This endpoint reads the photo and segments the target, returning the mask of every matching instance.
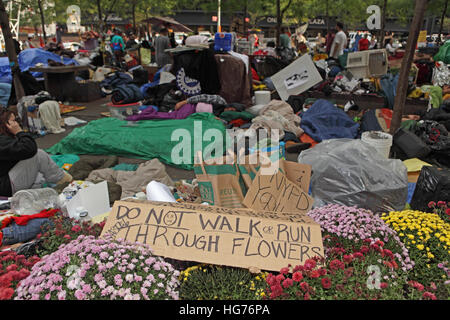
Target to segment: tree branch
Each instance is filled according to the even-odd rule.
[[[290,6],[292,4],[292,0],[289,0],[289,1],[286,6],[282,9],[280,15],[281,13],[281,17],[283,17],[286,11]]]

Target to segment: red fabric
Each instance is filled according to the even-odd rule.
[[[369,48],[369,40],[364,38],[362,39],[360,39],[358,43],[359,45],[359,50],[361,51],[368,50]]]
[[[311,143],[311,148],[318,144],[318,142],[317,142],[311,138],[308,134],[304,133],[300,136],[300,141],[303,143]]]
[[[257,73],[254,68],[251,68],[252,74],[252,79],[258,81],[260,81],[260,79]]]
[[[380,115],[384,120],[388,129],[389,129],[391,124],[393,112],[393,110],[386,108],[382,108],[380,114]]]
[[[7,227],[10,223],[14,222],[18,225],[26,225],[30,220],[40,218],[48,218],[52,216],[59,211],[61,210],[58,209],[47,209],[35,214],[30,215],[16,216],[9,217],[2,220],[1,228],[3,229],[3,228]]]
[[[268,52],[261,49],[259,50],[258,50],[253,53],[253,55],[257,55],[266,56]]]
[[[239,127],[247,123],[248,121],[241,119],[234,119],[236,120],[231,120],[229,123],[233,125],[233,127]]]

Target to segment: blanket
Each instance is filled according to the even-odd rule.
[[[353,139],[358,135],[359,124],[355,123],[345,112],[337,108],[327,100],[319,99],[303,114],[300,126],[311,138],[318,142],[325,140],[337,138],[349,138]]]
[[[185,104],[178,110],[171,112],[158,112],[151,106],[150,106],[137,115],[128,116],[126,119],[128,121],[151,120],[149,119],[185,119],[190,115],[196,112],[196,106],[192,104]]]
[[[143,190],[151,180],[157,181],[169,186],[173,186],[175,184],[166,172],[165,167],[158,159],[153,159],[139,165],[136,171],[130,171],[114,170],[114,168],[106,168],[92,171],[89,175],[86,180],[95,183],[101,182],[105,180],[120,185],[122,189],[121,199],[131,196]]]
[[[139,89],[139,87],[134,84],[128,84],[124,85],[119,85],[114,88],[112,93],[111,102],[114,104],[125,104],[137,102],[143,99],[143,95],[141,93]]]

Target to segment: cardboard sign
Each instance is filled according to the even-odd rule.
[[[246,207],[256,210],[261,210],[279,212],[297,212],[305,215],[312,207],[314,201],[308,194],[308,193],[292,182],[287,177],[280,169],[276,174],[270,175],[264,175],[259,171],[245,197],[243,203]]]
[[[282,165],[285,173],[288,179],[289,180],[299,186],[303,191],[308,192],[309,190],[311,174],[312,170],[312,166],[307,164],[302,164],[290,161],[282,161]]]
[[[264,212],[242,208],[238,209],[192,204],[171,203],[130,200],[126,201],[116,201],[104,227],[101,237],[105,237],[109,233],[113,238],[148,244],[153,250],[156,255],[174,259],[200,262],[246,268],[254,267],[264,270],[278,271],[289,264],[294,266],[304,263],[306,259],[316,256],[324,256],[320,226],[309,217],[303,214]]]
[[[271,77],[273,83],[281,99],[287,101],[290,95],[297,95],[307,90],[323,80],[310,56],[310,55],[305,54]]]

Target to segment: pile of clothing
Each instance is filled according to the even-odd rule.
[[[59,103],[47,91],[40,91],[38,94],[34,95],[25,96],[20,99],[17,105],[18,113],[24,123],[30,132],[35,133],[44,130],[50,133],[54,133],[56,134],[64,132],[66,130],[61,126],[64,126],[64,121],[61,116],[60,107]]]

